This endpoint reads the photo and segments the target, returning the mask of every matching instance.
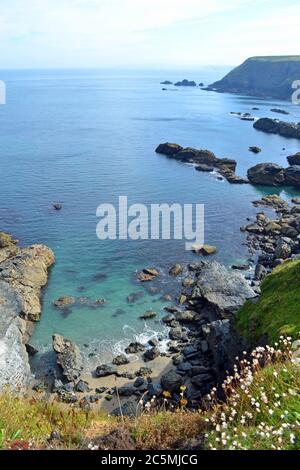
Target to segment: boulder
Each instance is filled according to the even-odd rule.
[[[119,366],[129,364],[129,362],[130,362],[128,358],[125,354],[121,354],[117,356],[113,359],[113,364]]]
[[[300,205],[300,197],[294,197],[296,198],[292,198],[291,202],[294,204]]]
[[[137,277],[140,282],[148,282],[154,280],[158,275],[159,277],[159,271],[154,268],[145,268],[140,272],[138,273]]]
[[[157,153],[169,156],[171,156],[175,155],[183,149],[180,145],[172,143],[163,143],[158,146],[155,151]]]
[[[287,157],[288,162],[291,166],[294,165],[300,165],[300,152],[299,152],[295,154]]]
[[[288,167],[285,171],[285,181],[287,185],[298,187],[300,186],[300,165],[295,165]]]
[[[173,370],[171,370],[165,374],[161,377],[161,385],[163,389],[163,390],[171,392],[179,392],[179,389],[182,384],[182,379],[181,375],[180,375]]]
[[[158,348],[154,346],[155,347],[149,348],[151,349],[146,350],[143,356],[144,361],[147,362],[151,361],[158,357],[160,354],[160,352]]]
[[[244,303],[248,299],[256,297],[256,295],[245,279],[239,272],[229,271],[222,265],[215,261],[210,263],[204,261],[200,271],[197,282],[192,294],[192,300],[197,302],[205,306],[209,306],[215,313],[231,313],[237,311]]]
[[[128,354],[136,354],[136,353],[145,351],[145,346],[140,343],[136,342],[131,342],[128,347],[125,349],[125,353]]]
[[[170,275],[175,277],[182,273],[183,269],[181,265],[177,263],[170,269],[169,273]]]
[[[80,376],[83,369],[83,361],[80,350],[76,344],[60,335],[56,334],[53,337],[53,350],[55,351],[57,359],[57,364],[61,367],[63,377],[70,382],[77,380]]]
[[[95,375],[100,378],[102,377],[106,377],[112,375],[116,375],[117,373],[117,369],[116,365],[112,364],[103,364],[99,366],[98,366],[95,371]]]
[[[264,185],[279,186],[283,184],[285,180],[285,172],[284,168],[276,164],[270,163],[261,163],[256,165],[248,170],[247,175],[250,183],[260,185]]]

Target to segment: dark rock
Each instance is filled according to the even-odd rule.
[[[263,280],[263,278],[267,275],[267,271],[265,267],[261,264],[257,264],[255,270],[254,279],[259,281]]]
[[[279,186],[283,184],[285,180],[285,172],[284,168],[276,164],[270,163],[261,163],[249,169],[247,173],[250,183],[260,185],[264,185]]]
[[[53,204],[53,208],[57,211],[59,211],[63,208],[62,204],[58,203],[54,203],[56,204]]]
[[[153,371],[152,370],[151,368],[147,367],[142,367],[136,372],[136,376],[139,377],[146,377],[151,375]]]
[[[138,388],[144,385],[145,381],[143,377],[137,377],[134,383],[134,387]]]
[[[165,144],[160,144],[155,151],[157,153],[169,156],[171,156],[175,155],[183,149],[180,145],[172,143],[163,143]]]
[[[112,375],[115,375],[117,372],[117,368],[115,365],[111,364],[104,364],[102,365],[101,365],[96,368],[95,375],[100,378],[100,377],[104,377]]]
[[[148,362],[153,360],[159,356],[160,354],[160,352],[158,348],[157,347],[153,347],[150,349],[146,350],[143,356],[145,362]]]
[[[285,171],[285,183],[292,186],[299,187],[300,185],[300,165],[295,165],[288,167]]]
[[[284,110],[277,108],[273,108],[269,111],[280,114],[289,115],[290,113],[285,110]]]
[[[181,327],[178,326],[170,329],[169,334],[170,339],[175,340],[180,340],[182,339],[182,335],[183,333]]]
[[[288,162],[291,166],[294,165],[300,165],[300,152],[299,152],[295,154],[287,157]]]
[[[129,362],[130,362],[128,358],[125,354],[120,354],[122,355],[119,355],[113,359],[113,364],[117,366],[119,366],[129,364]]]
[[[254,128],[263,132],[277,134],[286,137],[300,139],[300,124],[288,122],[281,121],[273,119],[267,118],[263,118],[258,120],[254,123]]]
[[[114,416],[121,417],[119,416],[124,416],[135,417],[137,413],[137,406],[134,402],[129,401],[112,411],[111,415]],[[117,445],[116,450],[120,450],[123,446],[122,444],[121,447],[119,441],[118,443],[118,447]],[[124,434],[123,432],[121,433],[122,437],[122,438],[124,442]],[[133,450],[136,447],[132,447]],[[134,446],[134,442],[132,445]]]
[[[32,357],[36,355],[39,352],[37,348],[29,344],[27,344],[25,345],[28,355]]]
[[[135,354],[139,352],[144,352],[145,350],[145,346],[140,343],[136,342],[131,342],[128,347],[125,349],[125,353],[128,354]]]
[[[213,172],[215,168],[212,166],[210,166],[206,164],[200,164],[195,167],[195,170],[203,172]]]
[[[249,264],[234,264],[233,266],[232,264],[232,269],[237,270],[247,270],[251,267],[250,266]]]
[[[107,387],[99,387],[95,389],[95,391],[96,393],[101,395],[102,394],[108,390]]]
[[[171,85],[174,83],[168,80],[166,80],[161,82],[160,83],[160,84],[165,85]]]
[[[75,391],[82,393],[86,393],[92,390],[90,388],[88,382],[81,380],[75,385]]]
[[[121,397],[122,396],[128,397],[133,395],[136,394],[137,391],[136,391],[135,387],[131,386],[125,386],[127,385],[118,388],[118,393]]]
[[[163,390],[171,392],[178,392],[180,387],[182,384],[182,377],[173,370],[171,370],[165,374],[161,377],[161,385],[163,389]]]
[[[187,87],[187,86],[190,87],[196,87],[197,85],[195,81],[190,81],[186,79],[184,79],[184,80],[176,82],[175,85],[175,86],[180,87],[180,86]]]
[[[147,320],[149,320],[155,318],[157,315],[157,313],[151,310],[150,310],[146,312],[141,316],[140,315],[140,319]]]
[[[260,147],[254,146],[250,146],[249,149],[250,152],[257,154],[261,152],[262,151]]]

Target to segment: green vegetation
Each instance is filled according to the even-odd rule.
[[[268,366],[257,371],[252,382],[247,385],[247,378],[241,381],[239,386],[231,393],[226,407],[217,407],[214,413],[207,420],[214,430],[207,432],[206,447],[210,449],[255,450],[295,450],[300,448],[300,369],[289,361],[282,363],[269,364]]]
[[[242,307],[237,316],[237,328],[239,332],[253,344],[257,344],[261,337],[266,337],[268,342],[273,343],[278,340],[280,335],[288,335],[295,338],[300,330],[300,260],[296,261],[288,261],[274,269],[272,273],[266,277],[261,286],[262,292],[259,301],[255,304],[249,301]]]
[[[144,450],[186,449],[190,448],[235,450],[244,449],[300,449],[300,367],[293,359],[291,340],[281,339],[278,349],[257,347],[248,359],[242,359],[235,368],[232,376],[227,377],[223,385],[226,400],[220,403],[216,398],[216,389],[212,390],[210,395],[205,398],[205,407],[196,411],[187,411],[183,402],[172,412],[163,410],[168,409],[168,400],[172,405],[172,393],[165,392],[165,400],[164,409],[158,408],[154,398],[150,401],[151,407],[146,406],[141,416],[133,417],[113,418],[95,411],[84,412],[78,408],[70,407],[54,402],[39,401],[20,397],[15,397],[7,393],[0,396],[0,449],[95,449],[118,449],[129,450],[134,448]]]

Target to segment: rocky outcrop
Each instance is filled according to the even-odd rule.
[[[187,163],[192,163],[196,165],[196,170],[199,171],[209,172],[215,169],[225,178],[231,183],[245,183],[249,181],[239,177],[235,174],[237,163],[235,160],[227,158],[219,158],[212,152],[206,149],[199,149],[188,147],[184,148],[177,144],[171,143],[163,143],[158,146],[155,151],[159,154],[162,154],[180,161]]]
[[[54,263],[54,253],[44,245],[36,245],[26,248],[19,248],[10,235],[0,233],[0,389],[7,386],[24,391],[30,381],[30,370],[27,351],[25,345],[33,328],[33,322],[38,321],[40,317],[41,309],[40,297],[41,289],[47,282],[47,275],[49,267]]]
[[[225,315],[228,313],[232,313],[239,309],[247,299],[253,298],[257,295],[249,285],[245,279],[240,273],[227,271],[226,267],[215,261],[210,263],[204,262],[199,265],[197,272],[198,279],[196,285],[193,290],[191,298],[194,304],[198,309],[205,307],[211,311],[219,315]]]
[[[184,80],[176,82],[175,85],[175,86],[180,87],[196,87],[197,85],[195,81],[190,81],[186,79],[184,79]]]
[[[292,86],[293,81],[299,79],[300,73],[300,56],[287,56],[267,57],[252,57],[248,59],[242,64],[234,69],[221,80],[210,85],[208,89],[219,92],[225,92],[263,97],[271,97],[284,100],[291,100],[291,96],[293,91]]]
[[[249,181],[253,184],[260,185],[264,185],[279,186],[285,183],[285,175],[284,168],[276,164],[270,163],[261,163],[256,165],[248,170],[247,174]]]
[[[291,166],[294,165],[300,165],[300,152],[299,152],[295,154],[287,157],[288,162]]]
[[[285,170],[285,184],[290,186],[299,187],[300,187],[300,165],[295,165],[291,166]]]
[[[298,187],[300,186],[300,165],[293,165],[285,169],[277,164],[269,163],[262,163],[250,168],[247,173],[249,181],[253,184],[258,185],[280,186],[284,185]]]
[[[256,121],[253,126],[256,129],[268,133],[276,134],[280,135],[284,137],[291,138],[300,139],[300,123],[295,123],[282,121],[275,119],[265,118],[261,118]]]
[[[60,367],[62,372],[63,378],[69,382],[73,382],[79,378],[83,369],[83,361],[80,350],[76,344],[60,335],[56,334],[53,337],[53,350],[55,351],[57,358],[57,363]]]

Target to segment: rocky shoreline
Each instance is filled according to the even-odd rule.
[[[235,330],[235,314],[247,300],[257,303],[260,293],[260,285],[264,278],[274,267],[288,259],[299,257],[300,251],[300,198],[293,198],[294,206],[274,194],[252,203],[257,207],[266,209],[267,213],[259,211],[254,219],[240,229],[247,234],[246,242],[251,256],[246,264],[233,266],[229,270],[216,261],[204,261],[198,252],[198,261],[185,265],[176,264],[168,268],[170,278],[179,286],[179,294],[174,303],[165,308],[165,316],[160,320],[167,326],[169,339],[167,351],[162,352],[160,345],[161,338],[150,340],[148,344],[132,343],[108,364],[99,363],[89,374],[85,369],[82,352],[75,343],[57,334],[53,336],[53,349],[56,359],[56,367],[34,382],[33,393],[42,394],[47,398],[55,397],[65,403],[78,405],[85,409],[96,405],[111,414],[135,415],[153,398],[163,405],[165,394],[171,394],[173,403],[179,402],[183,396],[188,408],[197,408],[207,393],[215,386],[217,394],[222,397],[221,383],[232,368],[236,358],[250,348]],[[29,362],[29,355],[35,352],[28,342],[34,323],[39,320],[41,309],[40,299],[41,289],[46,283],[48,270],[54,262],[54,255],[50,249],[41,245],[21,249],[9,234],[0,233],[0,388],[7,386],[23,391],[28,391],[32,377]],[[147,291],[154,281],[159,283],[161,273],[159,268],[145,267],[135,278]],[[61,298],[56,301],[56,307],[64,309],[75,302],[86,302],[85,298]],[[198,161],[204,159],[219,163],[220,159],[204,151],[197,151]],[[157,314],[149,311],[140,317],[151,322]],[[191,150],[176,148],[175,156],[181,152],[185,155]],[[99,299],[95,308],[101,307],[105,299]],[[168,144],[167,149],[173,152],[175,144]],[[290,156],[290,163],[294,162],[296,156]],[[193,150],[191,159],[196,157]]]
[[[227,158],[219,158],[212,152],[206,149],[184,148],[177,144],[167,142],[159,145],[156,149],[156,153],[161,154],[179,161],[186,163],[194,164],[197,171],[206,172],[210,172],[217,171],[221,179],[224,178],[231,184],[245,184],[250,183],[254,185],[279,186],[291,186],[296,188],[300,186],[300,153],[286,157],[290,166],[285,168],[273,163],[260,163],[248,169],[246,178],[236,175],[236,169],[237,163],[235,160]],[[252,145],[248,150],[254,153],[260,153],[261,149]]]

